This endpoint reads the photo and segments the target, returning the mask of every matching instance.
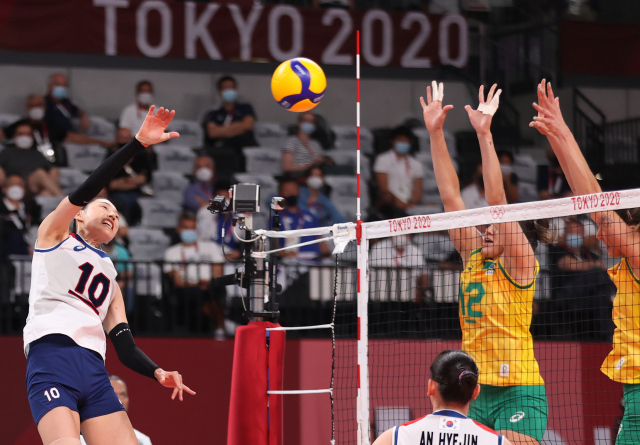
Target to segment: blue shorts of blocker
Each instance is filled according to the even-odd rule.
[[[97,352],[78,346],[69,336],[55,334],[45,336],[31,343],[27,360],[27,368],[26,383],[32,416],[37,426],[43,416],[51,410],[63,406],[79,413],[80,421],[124,410],[110,382],[102,357]]]

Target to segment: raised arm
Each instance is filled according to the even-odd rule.
[[[482,159],[482,167],[486,201],[491,206],[507,205],[502,173],[490,129],[493,115],[497,109],[501,90],[496,91],[497,85],[495,84],[491,87],[485,102],[483,85],[479,90],[479,101],[480,105],[476,111],[469,104],[465,108],[468,114],[472,125],[476,131],[480,146]],[[528,284],[535,276],[535,256],[532,248],[519,223],[515,222],[509,222],[494,225],[494,243],[505,247],[503,263],[510,276],[520,284]]]
[[[434,171],[440,195],[442,199],[445,212],[457,211],[466,209],[461,197],[459,180],[448,151],[443,130],[443,125],[448,111],[452,109],[452,105],[442,107],[443,91],[443,84],[437,85],[434,80],[432,84],[433,88],[427,86],[427,104],[422,96],[420,100],[426,127],[430,135],[432,159]],[[451,229],[449,235],[454,245],[465,263],[471,251],[481,247],[482,241],[480,234],[475,228]]]
[[[38,231],[38,248],[49,248],[55,246],[68,237],[69,226],[79,210],[96,196],[110,181],[125,164],[137,154],[150,145],[162,142],[171,138],[180,136],[175,132],[165,133],[165,130],[175,115],[175,111],[171,111],[160,108],[155,116],[153,112],[155,107],[151,106],[146,118],[139,131],[133,139],[113,155],[106,159],[80,186],[61,202],[53,212],[48,215],[40,225]]]
[[[559,103],[559,98],[555,97],[550,84],[545,84],[544,79],[538,88],[538,104],[532,104],[539,113],[530,124],[548,138],[574,193],[580,195],[600,193],[601,189],[596,178],[591,171],[573,135],[563,119]],[[599,226],[602,239],[606,245],[620,250],[623,256],[628,258],[636,272],[640,270],[640,234],[634,228],[630,227],[613,211],[606,211],[589,214],[595,223]]]

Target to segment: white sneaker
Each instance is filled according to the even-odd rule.
[[[221,341],[226,340],[226,333],[224,329],[220,328],[221,329],[216,329],[214,336],[215,340]]]

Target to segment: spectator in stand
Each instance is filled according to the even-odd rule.
[[[311,138],[311,134],[316,130],[315,121],[315,114],[308,112],[304,112],[298,114],[298,131],[296,135],[290,138],[287,142],[283,152],[282,165],[283,172],[290,173],[305,171],[314,166],[319,166],[325,162],[321,145],[315,140]]]
[[[135,225],[140,221],[141,215],[141,210],[137,201],[140,196],[144,194],[151,194],[149,183],[151,176],[151,168],[147,151],[142,151],[134,156],[115,176],[109,184],[110,195],[122,206],[117,208],[125,217],[130,225]],[[116,143],[111,147],[107,157],[113,154],[131,140],[133,136],[129,130],[125,128],[119,128],[116,137]]]
[[[66,166],[66,153],[62,144],[66,143],[85,144],[97,144],[107,148],[111,143],[91,138],[81,134],[72,131],[68,131],[59,127],[50,128],[44,119],[45,113],[45,99],[42,95],[32,94],[28,97],[26,104],[27,117],[21,119],[11,124],[0,131],[0,140],[9,139],[13,139],[17,127],[26,122],[32,126],[33,130],[33,136],[36,142],[36,148],[48,159],[56,166]]]
[[[540,200],[553,199],[572,196],[573,194],[556,156],[551,147],[549,146],[546,153],[549,165],[539,165],[537,171],[537,187],[538,195]]]
[[[604,265],[600,260],[599,249],[595,237],[585,237],[585,231],[582,221],[575,217],[566,219],[564,234],[558,244],[549,246],[552,272],[552,287],[556,290],[556,299],[559,310],[578,314],[578,324],[574,334],[590,336],[589,340],[597,340],[610,341],[613,334],[614,326],[611,318],[612,298],[616,292],[616,288],[610,278]]]
[[[116,375],[110,375],[109,379],[114,390],[118,398],[125,409],[128,413],[129,404],[129,400],[128,389],[126,383]],[[135,429],[133,429],[135,435],[139,445],[152,445],[150,438],[146,435],[142,433]],[[83,437],[81,435],[81,445],[87,445]]]
[[[311,213],[317,218],[321,227],[330,226],[334,224],[347,222],[345,218],[337,209],[327,195],[322,192],[325,187],[324,177],[321,168],[317,166],[310,169],[306,182],[306,186],[301,186],[300,191],[299,206],[302,211]]]
[[[224,248],[224,253],[228,259],[233,260],[239,259],[241,255],[238,244],[233,234],[232,218],[231,215],[221,213],[213,214],[208,210],[206,206],[201,206],[197,213],[198,240],[212,241]],[[230,196],[229,190],[230,186],[229,182],[217,181],[214,196],[224,196],[227,202],[229,202]],[[224,238],[221,232],[224,227]]]
[[[204,155],[196,157],[194,163],[193,174],[196,181],[187,187],[184,192],[183,205],[184,209],[192,212],[197,213],[199,209],[208,205],[210,200],[214,198],[215,184],[215,164],[212,158]]]
[[[215,335],[216,339],[223,340],[226,335],[224,327],[224,295],[215,292],[214,279],[222,275],[225,260],[221,248],[218,244],[211,242],[198,241],[197,232],[196,215],[191,212],[184,212],[180,217],[176,231],[179,235],[181,242],[167,249],[164,258],[164,271],[169,277],[173,285],[178,298],[178,312],[186,310],[186,316],[179,317],[188,320],[188,328],[193,332],[207,332],[208,322],[202,310],[203,306],[210,313],[216,326]]]
[[[37,225],[40,219],[40,207],[33,201],[25,201],[25,197],[26,193],[24,181],[19,175],[12,175],[7,178],[2,187],[2,198],[0,201],[0,262],[6,260],[9,255],[31,255],[33,251],[31,245],[26,238],[32,225]]]
[[[5,149],[0,152],[0,183],[3,183],[6,177],[16,175],[20,176],[27,185],[29,190],[33,195],[48,196],[63,196],[59,186],[59,172],[35,147],[32,128],[29,123],[25,122],[16,127],[13,137],[13,143],[5,145]]]
[[[70,101],[68,91],[68,82],[66,77],[60,73],[51,75],[49,83],[48,93],[45,98],[45,114],[44,118],[50,131],[55,132],[71,132],[79,130],[79,132],[84,133],[88,130],[90,123],[88,115],[80,108]],[[76,129],[72,119],[78,119],[78,128]]]
[[[479,208],[488,206],[485,196],[485,191],[482,170],[482,164],[478,163],[475,171],[472,177],[472,182],[462,189],[460,194],[463,202],[464,202],[466,209]]]
[[[119,127],[128,129],[133,134],[137,133],[144,121],[150,107],[154,101],[154,91],[153,84],[147,80],[142,80],[136,84],[135,93],[135,103],[129,105],[122,110],[119,121]]]
[[[209,111],[205,116],[203,123],[205,138],[204,142],[206,146],[217,146],[239,149],[258,145],[253,133],[253,129],[256,119],[254,109],[249,103],[237,103],[237,82],[232,76],[225,76],[218,79],[217,86],[218,93],[222,101],[222,106],[215,110]]]
[[[391,207],[405,211],[421,203],[423,187],[423,169],[421,164],[410,155],[411,145],[411,130],[405,127],[399,127],[394,130],[392,141],[392,149],[379,155],[375,160],[374,169],[378,186],[378,208]]]
[[[509,151],[503,150],[499,150],[497,153],[502,173],[504,186],[507,202],[510,204],[518,203],[520,201],[519,196],[519,179],[516,173],[513,172],[513,165],[515,161],[513,154]]]
[[[280,196],[284,198],[286,203],[286,208],[280,212],[281,230],[287,231],[320,227],[318,220],[312,213],[303,210],[299,207],[300,189],[295,179],[288,177],[284,177],[280,184],[279,191]],[[294,257],[300,260],[311,260],[319,258],[321,256],[328,256],[330,252],[329,248],[325,242],[322,242],[285,250],[280,253],[281,257]],[[305,237],[287,238],[282,241],[282,246],[290,246],[314,240],[315,236],[303,236]]]

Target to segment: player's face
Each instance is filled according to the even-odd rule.
[[[81,220],[83,228],[89,238],[98,242],[106,244],[112,240],[118,232],[119,226],[119,215],[117,210],[110,201],[103,199],[99,199],[92,202],[81,212],[79,220]]]
[[[127,387],[122,381],[116,380],[111,380],[111,384],[118,398],[122,404],[126,411],[128,410],[129,402],[129,398],[128,394]]]
[[[482,252],[485,257],[493,259],[497,259],[504,251],[504,246],[499,245],[497,242],[496,231],[496,227],[493,225],[489,225],[485,231],[483,237]]]

